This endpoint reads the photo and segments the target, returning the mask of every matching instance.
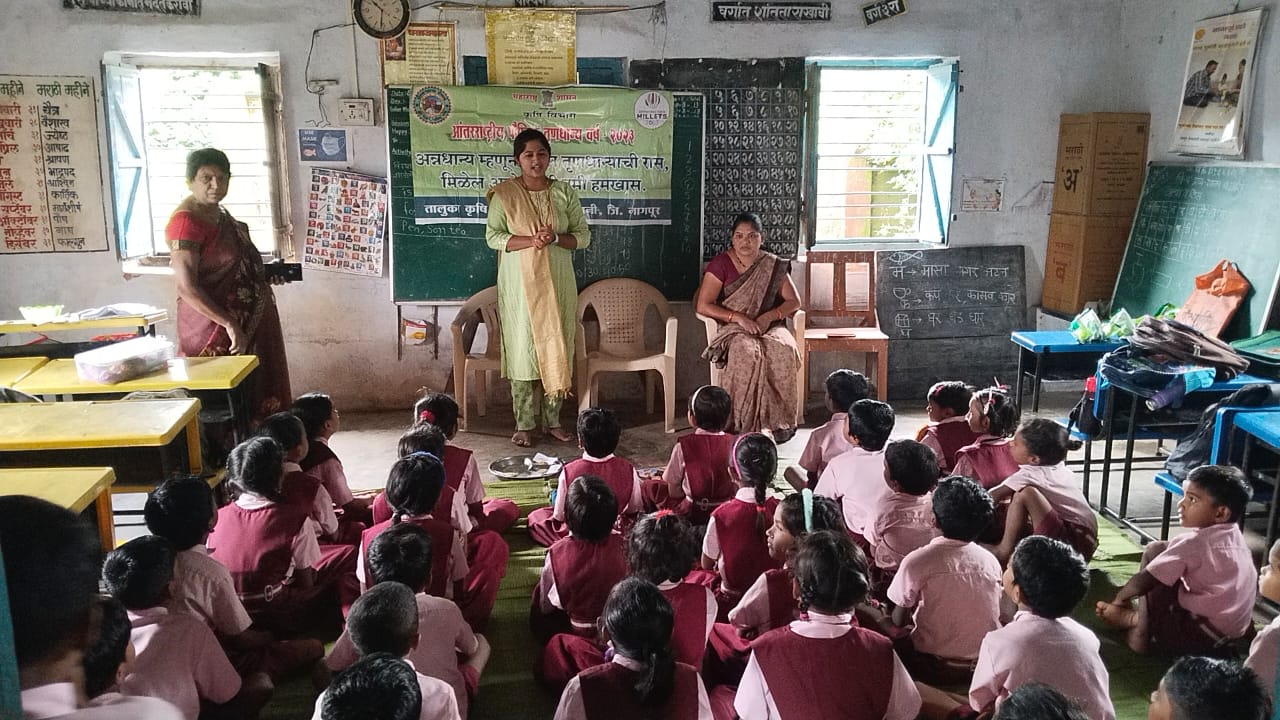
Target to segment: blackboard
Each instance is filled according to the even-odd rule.
[[[1023,246],[979,246],[973,247],[882,251],[876,252],[876,306],[881,329],[893,339],[907,340],[1002,335],[1006,337],[1014,330],[1025,329],[1026,309],[1024,250]]]
[[[632,86],[644,88],[698,90],[706,96],[703,238],[703,259],[708,260],[728,248],[732,219],[744,210],[760,214],[766,239],[766,249],[784,257],[795,257],[800,239],[800,194],[803,164],[804,64],[802,57],[752,60],[702,59],[637,60],[631,63]]]
[[[574,261],[579,290],[597,280],[610,277],[637,278],[656,286],[669,300],[691,300],[700,278],[700,255],[702,188],[701,171],[703,144],[703,98],[696,94],[677,94],[673,108],[674,136],[672,180],[673,224],[637,226],[591,225],[592,241],[588,250],[575,253]],[[390,182],[391,275],[392,299],[396,302],[460,301],[496,282],[496,254],[484,242],[484,224],[415,224],[413,214],[412,164],[409,131],[409,88],[388,87],[386,96]]]
[[[1153,163],[1149,167],[1114,292],[1112,308],[1125,308],[1132,316],[1153,312],[1164,303],[1183,304],[1194,288],[1194,276],[1204,273],[1224,258],[1234,261],[1251,284],[1251,291],[1222,336],[1230,340],[1261,334],[1266,327],[1276,293],[1280,258],[1280,167],[1205,165]]]

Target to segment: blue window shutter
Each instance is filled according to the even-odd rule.
[[[959,90],[957,64],[953,59],[930,64],[926,69],[930,80],[926,100],[924,180],[921,202],[920,231],[922,240],[941,243],[945,241],[950,220],[955,143],[955,118],[956,96]]]
[[[133,258],[152,254],[155,250],[149,194],[146,151],[144,139],[140,73],[135,67],[118,65],[103,65],[106,115],[118,254],[123,258]]]

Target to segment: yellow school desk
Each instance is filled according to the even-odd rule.
[[[0,404],[0,467],[35,467],[73,465],[107,465],[114,468],[119,482],[113,486],[113,492],[143,492],[161,482],[169,471],[203,475],[198,415],[201,401],[196,398],[128,401],[84,401],[53,403],[22,403]],[[161,452],[160,463],[153,462],[154,453],[165,450],[185,430],[185,464],[181,466],[165,462],[167,453]]]
[[[168,319],[167,311],[158,310],[152,313],[59,322],[34,323],[23,320],[0,320],[0,335],[14,333],[38,333],[43,334],[66,331],[135,327],[139,335],[153,333],[155,324]]]
[[[53,468],[0,468],[0,496],[15,495],[26,495],[40,498],[81,514],[92,504],[95,509],[92,514],[104,551],[114,550],[114,539],[112,509],[110,491],[115,479],[115,473],[111,467],[57,467]]]
[[[0,357],[0,387],[11,387],[17,382],[49,361],[46,357],[18,357],[8,358]]]

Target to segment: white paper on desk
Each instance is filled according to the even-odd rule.
[[[67,315],[73,319],[84,320],[117,317],[138,316],[157,313],[162,310],[151,305],[143,303],[116,303],[96,308],[90,308]]]

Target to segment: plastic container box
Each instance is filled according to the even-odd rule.
[[[139,377],[162,367],[176,355],[173,342],[160,337],[144,336],[76,354],[74,360],[78,376],[81,381],[112,384]]]

